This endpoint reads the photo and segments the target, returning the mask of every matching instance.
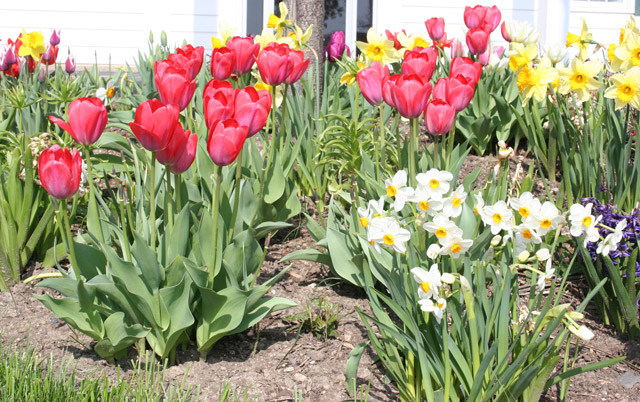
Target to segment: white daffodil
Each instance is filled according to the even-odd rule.
[[[598,222],[601,220],[602,216],[595,217],[590,213],[594,204],[590,203],[585,206],[579,204],[575,204],[570,207],[570,211],[569,220],[571,224],[570,232],[573,237],[578,237],[585,233],[584,246],[589,242],[594,242],[599,240],[599,233],[597,227]]]
[[[475,215],[480,217],[482,220],[482,218],[484,214],[484,210],[485,204],[482,195],[482,193],[473,194],[476,201],[474,205],[474,211]]]
[[[436,200],[432,199],[429,193],[422,186],[418,186],[415,191],[411,201],[417,204],[419,210],[429,215],[433,216],[437,214],[442,208],[443,202],[440,200]]]
[[[614,233],[609,233],[604,239],[604,240],[599,243],[595,252],[604,256],[608,256],[611,251],[617,249],[618,243],[614,236]]]
[[[541,292],[544,288],[546,283],[551,281],[555,272],[555,269],[551,268],[550,269],[550,264],[551,260],[548,260],[547,265],[547,267],[544,273],[544,275],[540,275],[537,281],[537,290]]]
[[[460,236],[452,236],[445,240],[440,251],[439,255],[450,255],[457,259],[461,255],[469,249],[473,245],[473,241],[468,239],[464,239]]]
[[[511,198],[509,201],[509,205],[520,215],[523,220],[527,219],[531,214],[535,214],[541,209],[541,205],[540,201],[529,192],[524,192],[517,198]]]
[[[562,43],[555,43],[549,46],[543,47],[545,53],[549,58],[554,66],[562,61],[565,57],[567,53],[567,47]]]
[[[434,218],[432,222],[428,222],[423,225],[423,228],[427,231],[436,235],[441,245],[443,245],[445,241],[453,236],[458,237],[462,237],[463,231],[457,225],[446,216],[442,214],[437,214]]]
[[[396,173],[392,179],[387,179],[385,182],[387,196],[394,199],[394,208],[398,213],[403,208],[405,204],[414,194],[414,189],[407,186],[407,174],[405,170],[401,170]]]
[[[539,261],[546,261],[550,259],[551,255],[549,249],[546,248],[542,248],[537,251],[536,252],[536,257],[538,260]]]
[[[359,222],[362,227],[363,228],[367,228],[372,217],[372,214],[371,209],[368,205],[367,208],[362,207],[358,207],[357,212],[359,216]]]
[[[515,226],[513,229],[517,237],[518,233],[522,238],[522,241],[526,244],[530,243],[539,244],[543,241],[541,238],[536,231],[536,230],[531,227],[525,223]]]
[[[512,227],[512,222],[513,214],[504,201],[500,200],[494,205],[484,207],[484,215],[482,216],[483,222],[491,227],[492,234],[498,234],[502,230],[509,231]]]
[[[392,247],[395,251],[403,253],[407,250],[405,244],[410,238],[410,232],[406,229],[402,228],[398,222],[394,217],[382,217],[378,218],[372,219],[368,227],[368,236],[369,240],[374,242],[374,246],[379,253],[380,251],[379,245],[384,244],[385,246]]]
[[[442,284],[440,271],[438,269],[437,264],[433,264],[428,272],[424,268],[416,267],[410,270],[415,281],[419,283],[418,293],[420,298],[437,298],[439,294],[439,288]]]
[[[537,44],[540,34],[537,28],[530,24],[528,21],[524,21],[511,20],[505,23],[505,27],[508,35],[511,39],[511,42],[521,43],[525,45],[530,44]]]
[[[444,298],[439,298],[435,303],[432,299],[429,298],[425,299],[420,299],[418,302],[422,311],[433,313],[435,317],[438,324],[440,324],[446,308],[447,303]]]
[[[525,222],[533,228],[535,228],[539,235],[546,235],[549,231],[554,230],[565,220],[557,208],[553,203],[546,201],[542,205],[539,211],[530,215]]]
[[[451,217],[457,217],[461,215],[462,211],[462,206],[465,200],[466,200],[467,194],[464,190],[463,185],[460,185],[451,195],[443,200],[443,205],[442,210],[444,215]]]
[[[577,327],[571,324],[567,326],[567,327],[572,334],[585,341],[589,341],[590,340],[594,337],[594,333],[585,326],[581,325]]]
[[[621,220],[623,221],[618,222],[614,230],[613,234],[615,239],[618,243],[622,240],[623,236],[623,231],[626,227],[627,225],[627,221],[625,220]]]
[[[438,244],[439,243],[432,243],[428,248],[426,252],[428,258],[433,259],[437,258],[439,255],[441,248]]]
[[[374,217],[379,217],[385,214],[384,206],[385,202],[384,200],[384,196],[381,196],[379,200],[370,200],[368,204],[368,206],[372,213]]]
[[[420,173],[416,175],[416,179],[419,185],[427,192],[428,192],[432,199],[437,200],[441,200],[446,193],[450,191],[450,181],[453,180],[453,176],[450,172],[438,170],[434,168],[424,173]]]

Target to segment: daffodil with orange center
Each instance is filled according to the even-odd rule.
[[[584,18],[582,18],[582,27],[580,35],[576,35],[572,33],[567,33],[567,37],[566,44],[567,47],[576,47],[579,51],[579,58],[584,61],[587,57],[587,49],[590,43],[592,43],[592,34],[588,32],[587,24]]]
[[[616,100],[615,101],[615,109],[617,110],[622,108],[629,104],[633,107],[640,110],[640,67],[635,66],[625,72],[613,75],[610,79],[611,80],[611,84],[605,91],[604,97]]]
[[[559,68],[558,70],[562,83],[559,89],[559,93],[564,94],[571,92],[575,92],[581,102],[587,101],[590,96],[590,91],[598,90],[602,86],[602,82],[595,79],[602,69],[603,65],[600,61],[595,60],[584,62],[578,59],[574,59],[571,64],[571,68]]]
[[[531,67],[533,61],[538,55],[538,47],[536,44],[532,44],[524,45],[520,43],[513,42],[511,45],[511,49],[509,53],[509,66],[511,70],[515,71],[519,71],[525,67]]]
[[[398,52],[394,47],[394,42],[386,39],[376,33],[374,29],[370,28],[367,33],[367,42],[356,41],[357,48],[366,56],[367,64],[371,64],[374,60],[383,64],[389,64],[399,60],[400,56]]]
[[[614,57],[612,61],[612,69],[615,71],[625,71],[634,66],[640,66],[640,36],[632,31],[627,37],[625,42],[614,50]]]

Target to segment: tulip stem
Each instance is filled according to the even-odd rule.
[[[96,219],[98,234],[98,238],[103,244],[105,241],[104,236],[96,202],[94,189],[93,186],[93,174],[92,163],[90,157],[90,149],[88,145],[85,145],[84,148],[86,157],[87,169],[87,178],[89,189],[89,207],[94,213],[97,219]]]
[[[276,87],[272,86],[271,90],[272,100],[272,107],[271,111],[272,123],[272,131],[269,152],[266,166],[265,171],[269,169],[272,160],[274,156],[276,144],[276,113],[275,111],[277,107],[276,104]]]
[[[243,145],[236,159],[236,167],[234,187],[234,203],[229,233],[229,241],[233,238],[235,225],[238,213],[239,206],[240,190],[240,182],[242,175],[242,160],[244,145]]]
[[[416,174],[416,144],[418,137],[418,118],[412,118],[411,121],[411,129],[409,141],[409,162],[410,178],[409,178],[411,186],[415,186]]]
[[[182,175],[180,174],[174,174],[175,199],[174,207],[174,211],[178,213],[178,214],[182,211],[181,189],[182,179],[181,181]]]
[[[152,152],[151,164],[150,169],[150,223],[151,221],[150,229],[151,239],[150,244],[152,249],[155,248],[157,235],[156,220],[156,200],[155,177],[156,152]]]
[[[171,174],[170,167],[166,165],[165,169],[166,181],[165,204],[165,209],[164,213],[165,217],[165,232],[172,230],[174,218],[173,213],[173,204],[171,194]]]
[[[222,174],[221,173],[221,166],[216,166],[214,174],[215,176],[215,188],[212,193],[213,194],[212,203],[213,232],[212,236],[213,240],[211,266],[209,267],[208,284],[210,287],[213,283],[216,265],[216,254],[218,242],[218,228],[219,208],[219,204]]]
[[[440,167],[439,159],[438,146],[440,138],[439,136],[435,135],[432,136],[433,140],[434,149],[433,160],[434,168],[439,169]]]
[[[454,117],[454,121],[448,134],[448,139],[447,137],[448,144],[447,151],[445,155],[445,162],[446,170],[449,171],[450,167],[451,154],[452,154],[454,146],[455,134],[455,123],[456,117]]]
[[[287,94],[289,85],[285,84],[284,86],[282,106],[281,120],[281,124],[280,131],[281,133],[279,137],[280,142],[279,147],[281,155],[283,150],[286,132],[286,124],[287,102]]]
[[[76,257],[70,225],[67,213],[67,200],[62,200],[60,204],[60,211],[62,223],[60,227],[62,233],[61,234],[67,246],[67,250],[69,254],[69,260],[76,279],[80,280],[80,274]]]
[[[386,128],[384,122],[384,118],[383,111],[384,113],[383,104],[379,104],[379,123],[380,135],[379,139],[381,143],[381,158],[382,162],[386,167]],[[379,176],[377,180],[380,180]]]

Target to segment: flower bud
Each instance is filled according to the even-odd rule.
[[[530,255],[530,254],[527,250],[523,250],[518,256],[518,260],[520,263],[524,263],[525,262],[529,259]]]
[[[594,337],[594,333],[585,326],[581,325],[578,327],[571,325],[568,326],[569,331],[577,337],[585,341],[589,341],[590,340]]]
[[[576,311],[566,312],[567,317],[574,320],[581,320],[584,318],[584,314],[581,313]]]
[[[436,243],[432,244],[431,244],[427,250],[427,257],[433,259],[434,259],[438,256],[441,249],[439,245]]]
[[[149,41],[152,45],[153,44],[154,38],[153,31],[149,31]]]
[[[549,259],[550,257],[550,253],[548,249],[546,248],[542,248],[536,252],[536,256],[539,261],[545,261]]]
[[[501,244],[502,238],[500,235],[496,235],[492,238],[491,242],[491,246],[496,247]]]
[[[161,46],[166,47],[167,45],[167,36],[166,31],[163,30],[161,34]]]
[[[60,44],[59,29],[57,32],[54,28],[50,37],[50,43],[52,46],[56,46]]]
[[[443,273],[441,276],[441,280],[443,283],[452,284],[455,282],[455,276],[449,273]]]
[[[74,73],[76,69],[76,65],[75,58],[70,55],[69,55],[65,63],[65,72],[69,74],[70,74]]]

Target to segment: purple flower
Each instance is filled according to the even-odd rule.
[[[346,46],[345,39],[345,34],[341,31],[337,31],[332,34],[328,44],[325,48],[325,59],[331,62],[334,62],[341,59],[346,50],[348,56],[350,56],[350,50],[348,46]]]
[[[57,32],[54,28],[50,37],[50,43],[52,46],[56,46],[59,45],[60,41],[59,33],[60,31],[58,30]]]

